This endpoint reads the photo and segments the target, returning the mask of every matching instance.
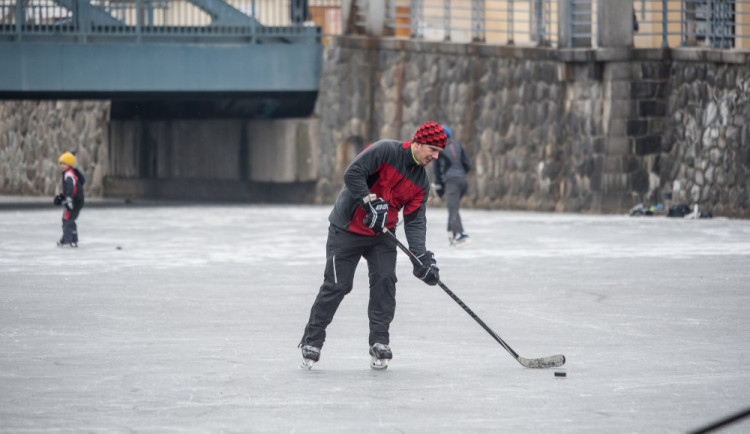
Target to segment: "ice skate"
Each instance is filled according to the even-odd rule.
[[[387,369],[390,359],[392,359],[392,352],[389,346],[381,343],[376,343],[370,347],[369,352],[371,356],[371,368],[376,370],[380,370]]]
[[[458,233],[454,239],[452,241],[451,246],[453,247],[457,247],[462,245],[467,244],[471,241],[468,235],[464,233]]]
[[[301,366],[302,369],[310,370],[315,363],[319,361],[320,355],[320,348],[308,345],[304,345],[301,349],[301,352],[303,359]]]

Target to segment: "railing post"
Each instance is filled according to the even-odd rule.
[[[575,4],[575,0],[570,0],[569,5],[569,47],[576,47],[576,33],[577,29],[576,16],[576,11],[577,5]]]
[[[685,8],[685,0],[681,0],[680,3],[680,45],[685,47],[687,41],[685,33],[686,33],[687,26]]]
[[[410,0],[410,38],[419,38],[419,29],[420,9],[419,11],[420,4],[419,0]]]
[[[716,31],[717,27],[716,9],[715,0],[708,2],[707,6],[709,9],[710,22],[710,26],[707,37],[709,40],[708,46],[712,48],[716,48]]]
[[[87,7],[88,3],[84,0],[77,0],[73,2],[75,6],[74,10],[74,14],[76,17],[76,23],[78,27],[78,31],[82,36],[84,42],[86,42],[88,34],[90,34],[92,29],[92,20]]]
[[[444,41],[451,41],[451,29],[450,10],[451,12],[450,1],[452,0],[443,0],[444,28]]]
[[[667,48],[668,46],[668,0],[662,0],[662,45],[661,43],[662,48]]]
[[[534,0],[534,36],[538,45],[543,45],[542,11],[542,7],[543,0]]]
[[[16,27],[16,31],[19,42],[22,38],[22,26],[25,21],[25,11],[24,7],[23,0],[16,0],[15,13]]]
[[[558,43],[558,48],[568,48],[572,47],[572,13],[571,0],[559,0],[557,13],[558,29],[557,37]]]
[[[147,27],[153,27],[154,25],[154,12],[153,1],[151,0],[143,0],[145,1],[148,14],[148,20],[146,24]]]
[[[258,20],[256,16],[256,0],[251,0],[251,12],[252,16],[251,27],[251,39],[253,43],[258,43],[257,30]]]
[[[348,13],[343,13],[346,9],[345,5],[345,1],[341,0],[343,1],[339,4],[341,13],[339,14],[340,18],[340,34],[344,36],[347,32],[347,25],[346,27]],[[391,2],[394,12],[394,18],[395,16],[395,5]],[[351,1],[349,1],[349,12],[352,6]]]
[[[477,42],[485,42],[485,22],[484,24],[485,16],[484,11],[485,9],[484,0],[472,0],[472,41]]]
[[[550,13],[551,9],[550,0],[543,0],[539,3],[542,8],[540,13],[541,23],[540,35],[541,37],[540,45],[549,46],[551,45],[551,41],[550,30],[551,20]]]
[[[143,13],[142,9],[143,5],[142,4],[142,0],[136,0],[136,38],[137,42],[141,42],[142,26],[142,13]]]
[[[507,45],[513,45],[514,43],[513,14],[514,9],[513,0],[509,0],[507,3],[506,21],[507,20],[506,26],[507,30]],[[567,0],[562,0],[565,1]]]

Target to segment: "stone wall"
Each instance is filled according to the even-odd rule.
[[[531,49],[459,44],[349,38],[336,40],[326,51],[323,78],[316,113],[321,123],[321,177],[318,193],[322,202],[332,201],[341,186],[341,175],[349,161],[360,147],[379,138],[409,139],[420,124],[428,119],[450,125],[454,136],[473,156],[475,170],[470,177],[470,190],[465,200],[467,206],[554,211],[585,211],[602,202],[592,189],[602,182],[604,148],[603,83],[593,72],[591,64],[561,64],[556,49]]]
[[[571,50],[505,47],[350,37],[333,40],[325,52],[321,87],[316,112],[321,128],[320,178],[317,190],[317,202],[331,202],[341,187],[342,174],[349,161],[365,145],[382,137],[408,140],[421,122],[432,119],[450,126],[456,139],[471,153],[476,170],[469,177],[470,188],[464,205],[483,208],[604,213],[624,213],[636,204],[677,203],[697,204],[716,215],[750,218],[750,203],[747,188],[750,177],[750,119],[747,53],[686,50],[635,50],[631,49]]]
[[[86,196],[102,196],[103,177],[108,173],[108,137],[109,103],[102,101],[0,101],[0,187],[0,194],[33,196],[38,195],[54,196],[61,189],[61,175],[57,164],[60,154],[73,149],[77,152],[77,165],[87,178],[86,187]]]
[[[750,218],[750,69],[747,59],[741,56],[734,62],[711,62],[701,56],[695,59],[696,53],[684,52],[672,63],[665,134],[662,144],[659,166],[655,171],[660,177],[660,184],[666,186],[675,183],[674,199],[687,203],[698,203],[702,209],[710,210],[714,215]]]

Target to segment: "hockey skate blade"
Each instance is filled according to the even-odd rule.
[[[315,363],[315,361],[311,359],[307,359],[303,358],[303,360],[300,366],[303,369],[307,370],[311,370],[313,366]]]
[[[471,239],[470,238],[466,238],[460,241],[454,242],[453,241],[450,245],[451,247],[458,248],[466,245],[470,243],[471,241]]]
[[[378,359],[374,357],[372,357],[370,367],[375,370],[383,370],[387,369],[389,360],[387,359]]]

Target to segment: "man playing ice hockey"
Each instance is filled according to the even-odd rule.
[[[352,290],[355,271],[360,259],[364,257],[368,263],[370,294],[368,310],[370,354],[372,358],[371,368],[384,370],[392,356],[389,341],[389,326],[394,317],[397,249],[394,240],[383,233],[384,228],[395,233],[399,211],[403,210],[404,228],[409,247],[422,263],[413,262],[413,274],[431,286],[439,282],[439,272],[433,253],[425,248],[426,228],[425,208],[430,186],[425,167],[435,160],[445,147],[447,138],[443,129],[438,123],[430,121],[420,126],[411,141],[381,140],[370,145],[355,158],[344,173],[344,186],[329,216],[330,223],[326,247],[326,263],[323,283],[315,300],[300,345],[303,358],[303,368],[309,369],[319,360],[320,352],[326,337],[326,330],[342,300]]]

